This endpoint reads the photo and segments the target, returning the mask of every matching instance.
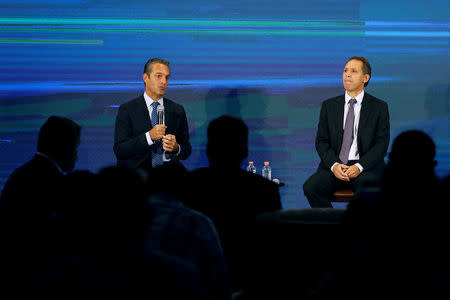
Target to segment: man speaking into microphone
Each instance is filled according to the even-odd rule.
[[[176,162],[187,159],[191,152],[191,145],[189,141],[189,133],[187,119],[183,106],[164,97],[168,84],[170,76],[169,62],[160,58],[152,58],[145,63],[143,78],[145,85],[145,91],[142,96],[120,105],[116,119],[113,149],[117,159],[117,165],[134,169],[141,168],[148,170],[169,161]]]

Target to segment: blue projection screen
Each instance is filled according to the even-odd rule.
[[[260,171],[264,161],[271,161],[274,176],[286,184],[280,191],[284,209],[309,207],[302,191],[303,182],[316,170],[319,160],[314,143],[321,102],[326,99],[343,93],[341,76],[346,60],[355,54],[367,57],[372,65],[372,78],[366,91],[388,102],[391,118],[391,142],[399,132],[409,129],[421,129],[431,135],[437,145],[438,176],[449,174],[449,102],[450,96],[449,73],[449,1],[425,1],[301,1],[247,1],[154,1],[23,0],[18,1],[0,1],[0,190],[11,172],[30,158],[36,150],[37,132],[47,117],[54,114],[70,117],[83,126],[82,139],[76,169],[88,169],[95,172],[103,167],[116,164],[112,149],[115,117],[119,105],[143,93],[142,73],[145,62],[152,57],[163,57],[171,62],[171,81],[166,96],[184,106],[188,117],[193,153],[184,165],[189,169],[208,165],[205,154],[206,128],[209,121],[223,114],[229,114],[243,118],[250,128],[249,157]]]

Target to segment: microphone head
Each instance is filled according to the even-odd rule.
[[[159,124],[165,124],[164,113],[164,106],[160,105],[158,106],[157,107],[158,123]]]

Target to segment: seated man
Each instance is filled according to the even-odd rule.
[[[371,66],[365,57],[356,56],[350,58],[346,63],[343,74],[343,85],[345,89],[345,95],[338,96],[327,100],[322,103],[316,139],[316,148],[321,160],[320,164],[316,172],[303,185],[304,193],[311,207],[331,207],[330,198],[337,189],[344,188],[353,188],[357,197],[366,182],[378,182],[382,176],[384,165],[384,158],[388,148],[390,136],[389,115],[387,103],[365,92],[364,89],[368,84],[371,77]]]

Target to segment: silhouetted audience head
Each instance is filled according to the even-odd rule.
[[[435,148],[435,144],[431,138],[424,132],[417,130],[409,130],[398,135],[395,139],[392,145],[392,149],[389,155],[389,164],[392,168],[401,169],[405,172],[411,170],[417,170],[416,161],[420,167],[420,173],[413,176],[424,174],[424,171],[426,171],[425,175],[429,175],[434,169],[436,165],[435,156],[436,152]]]
[[[72,170],[78,157],[78,147],[80,143],[81,129],[80,125],[68,118],[57,116],[50,116],[40,129],[38,138],[37,151],[49,157],[58,163],[62,170],[66,172]]]
[[[207,130],[207,145],[206,152],[209,160],[210,166],[218,166],[228,168],[239,168],[242,161],[244,159],[248,156],[248,128],[244,121],[238,118],[231,116],[225,115],[211,121]]]
[[[423,205],[423,201],[429,201],[435,198],[437,180],[434,169],[437,163],[435,159],[436,150],[434,141],[425,133],[418,130],[409,130],[398,135],[393,142],[391,151],[389,154],[389,160],[385,168],[382,183],[382,187],[383,197],[386,202],[386,207],[390,207],[393,212],[400,210],[420,213],[419,207]]]
[[[426,182],[435,180],[435,175],[434,168],[436,165],[435,156],[436,152],[435,148],[435,144],[431,138],[424,132],[417,130],[409,130],[398,135],[393,142],[391,151],[389,154],[389,160],[386,167],[384,177],[384,187],[387,188],[390,184],[395,185],[406,184],[410,185],[414,183]],[[416,188],[418,186],[410,186]]]

